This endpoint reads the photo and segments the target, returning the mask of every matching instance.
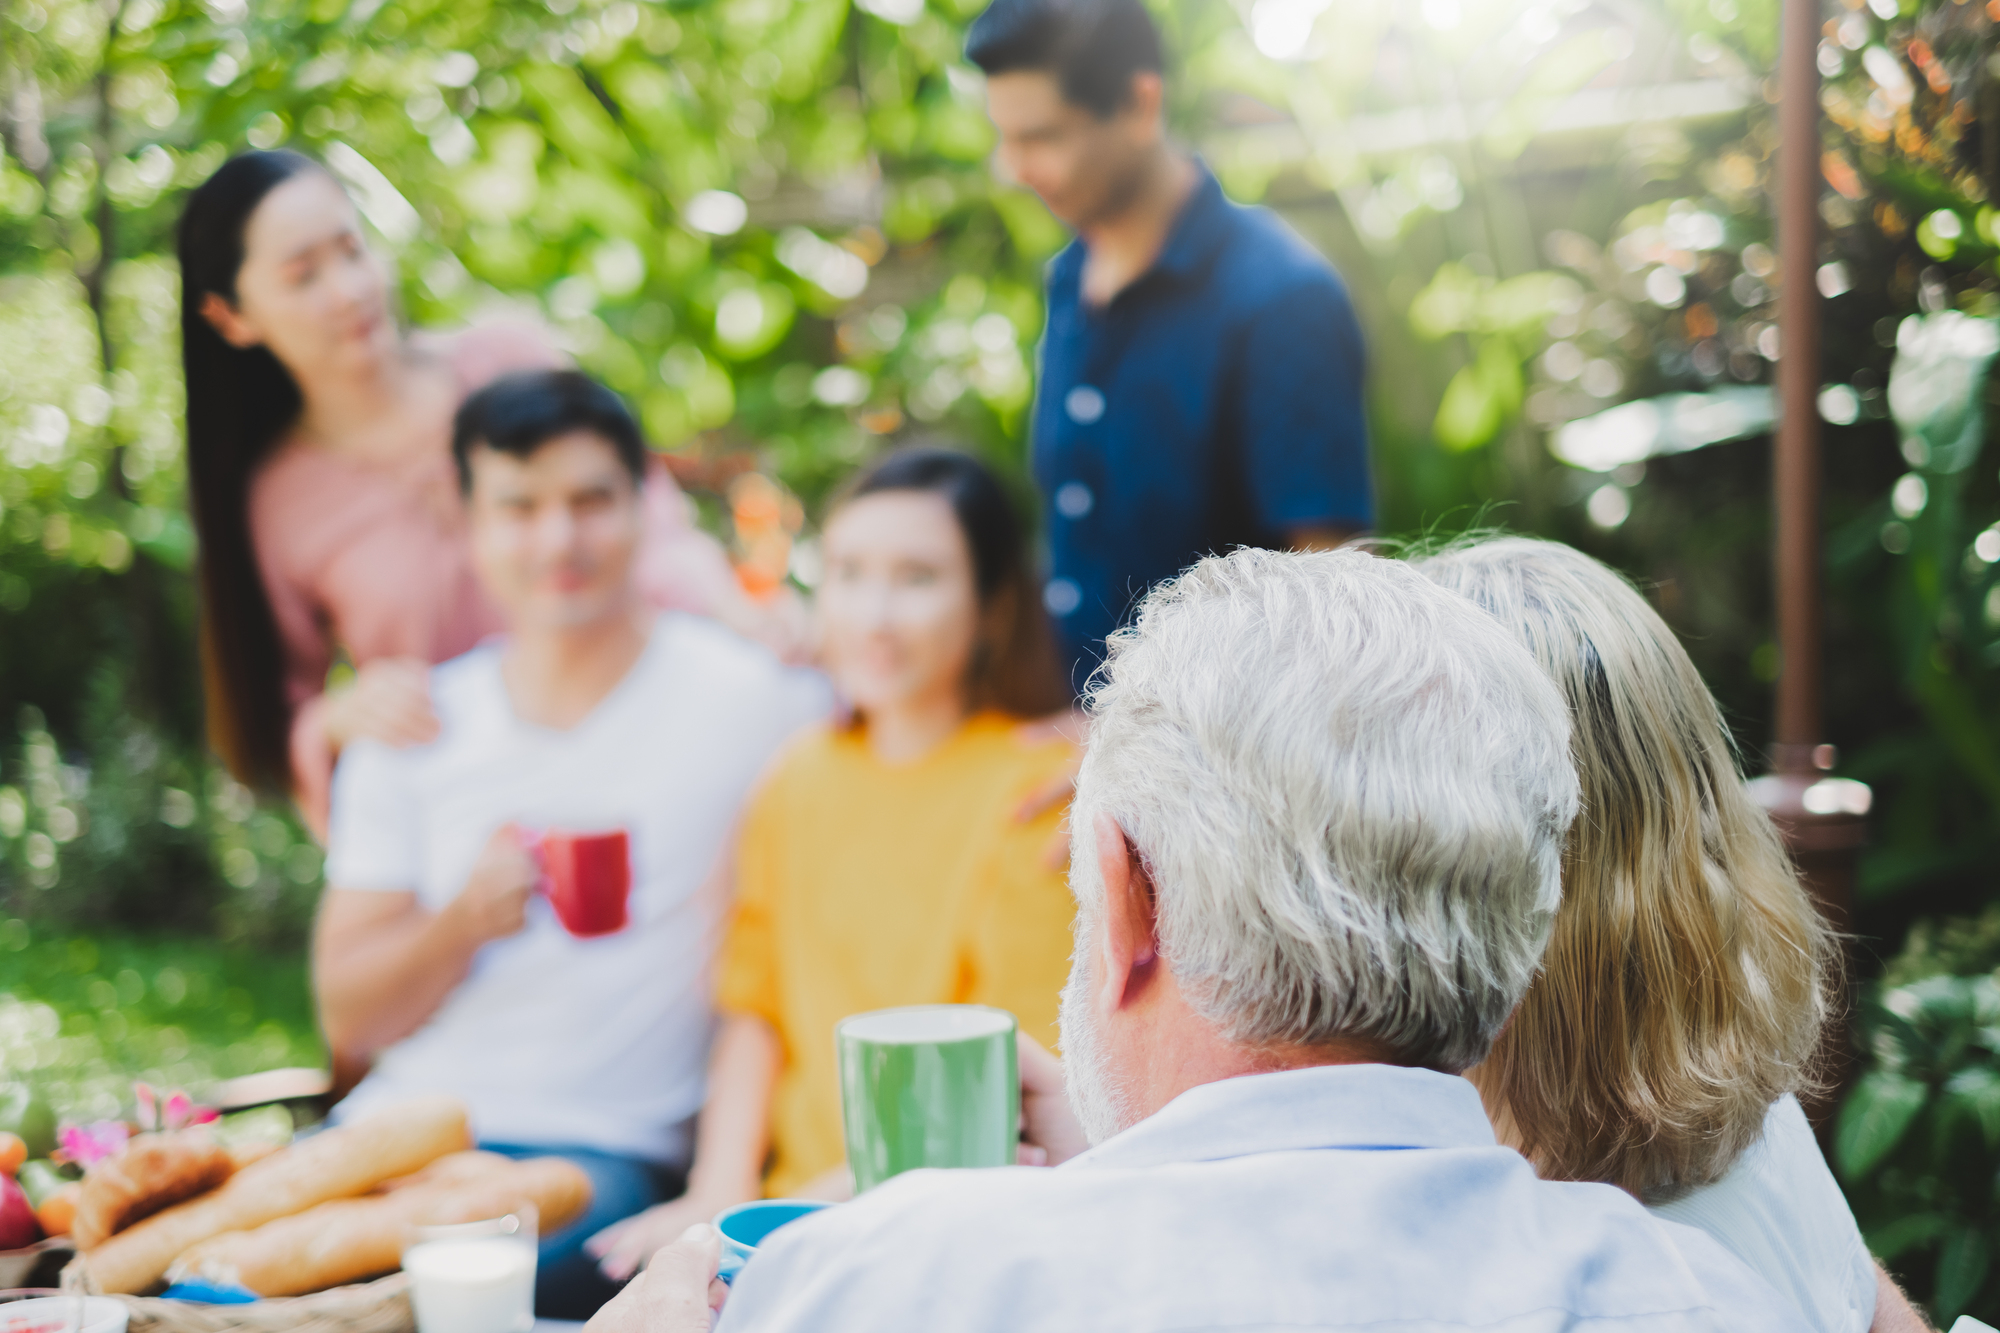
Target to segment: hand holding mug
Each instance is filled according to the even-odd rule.
[[[476,945],[515,935],[525,926],[527,901],[541,880],[541,869],[520,830],[510,823],[494,831],[475,863],[464,888],[446,910],[454,914]]]
[[[1022,1164],[1056,1166],[1087,1150],[1089,1143],[1067,1097],[1064,1062],[1026,1033],[1019,1033],[1017,1051],[1021,1089],[1022,1129]]]

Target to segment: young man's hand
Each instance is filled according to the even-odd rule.
[[[476,861],[464,889],[445,910],[476,945],[513,935],[524,927],[527,902],[541,879],[540,867],[528,850],[523,833],[511,823],[495,831]]]

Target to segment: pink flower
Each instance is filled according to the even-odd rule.
[[[134,1082],[134,1089],[136,1108],[136,1121],[142,1131],[154,1131],[160,1128],[160,1117],[157,1097],[151,1086],[143,1082]]]
[[[62,1153],[72,1162],[86,1168],[123,1150],[129,1138],[129,1128],[123,1121],[105,1120],[87,1126],[65,1125],[58,1135]]]
[[[136,1118],[142,1130],[174,1131],[190,1125],[207,1124],[219,1117],[214,1109],[197,1105],[184,1090],[176,1089],[164,1095],[144,1082],[134,1082]]]

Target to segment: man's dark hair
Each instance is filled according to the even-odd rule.
[[[1135,73],[1164,71],[1164,58],[1160,32],[1142,0],[995,0],[969,27],[965,57],[989,76],[1016,71],[1044,71],[1055,75],[1065,100],[1107,120],[1128,102]]]
[[[643,482],[648,453],[640,426],[618,394],[580,371],[559,370],[520,372],[500,377],[469,397],[459,409],[455,421],[452,448],[462,492],[471,493],[470,453],[481,447],[525,459],[550,440],[577,431],[592,432],[612,447],[636,484]]]

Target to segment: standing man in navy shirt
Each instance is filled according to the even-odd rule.
[[[1373,516],[1362,393],[1365,347],[1343,284],[1329,264],[1273,214],[1229,202],[1205,165],[1166,136],[1161,35],[1141,0],[995,0],[969,30],[965,55],[984,72],[1002,168],[1034,191],[1078,238],[1051,263],[1032,445],[1033,469],[1046,502],[1052,569],[1044,594],[1077,690],[1102,658],[1104,640],[1148,588],[1207,554],[1242,546],[1301,548],[1333,545],[1369,527]]]

